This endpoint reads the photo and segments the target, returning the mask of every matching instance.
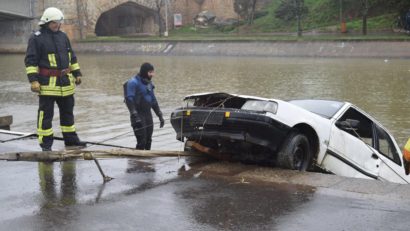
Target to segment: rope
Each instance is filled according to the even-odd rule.
[[[156,124],[158,124],[161,122],[154,122],[154,123],[147,125],[138,129],[133,130],[125,132],[113,137],[111,137],[107,139],[101,141],[95,142],[86,142],[92,145],[88,146],[90,147],[96,145],[106,145],[105,142],[116,139],[123,136],[127,135],[135,131],[138,131],[144,129],[148,127],[150,127]],[[123,147],[126,148],[133,149],[135,148]],[[166,118],[167,120],[170,118]]]
[[[218,101],[213,102],[209,104],[203,105],[208,107],[212,105],[218,105],[214,107],[209,107],[213,109],[208,113],[208,114],[205,119],[202,125],[202,127],[204,127],[210,117],[210,116],[213,112],[219,108],[223,108],[225,102],[235,97],[236,96],[231,96],[224,99],[222,99]],[[184,142],[183,137],[183,117],[184,117],[182,113],[181,120],[181,134],[182,142]],[[203,130],[202,131],[200,135],[199,142],[202,140]],[[188,107],[188,106],[186,107],[187,109]],[[182,108],[183,110],[184,108],[184,107]]]

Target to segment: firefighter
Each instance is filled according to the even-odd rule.
[[[39,97],[39,105],[37,121],[37,131],[39,143],[43,151],[50,151],[53,143],[53,135],[52,122],[54,111],[54,103],[57,103],[60,115],[60,126],[66,146],[86,146],[86,142],[81,142],[78,138],[74,124],[74,117],[73,113],[74,105],[74,96],[75,86],[81,83],[81,74],[78,62],[69,40],[66,34],[59,30],[64,18],[63,14],[58,8],[50,7],[45,10],[39,22],[40,30],[32,34],[29,39],[25,59],[26,72],[31,86],[31,91],[38,93]]]
[[[151,148],[153,129],[153,120],[151,112],[151,107],[159,119],[161,129],[164,125],[164,121],[162,113],[160,109],[154,93],[154,86],[151,80],[154,75],[154,67],[149,63],[144,63],[140,68],[139,73],[128,81],[124,83],[124,92],[125,102],[130,113],[131,127],[132,125],[137,142],[136,149],[145,150],[150,150]]]

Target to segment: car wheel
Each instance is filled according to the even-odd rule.
[[[306,136],[300,133],[296,132],[291,132],[283,143],[281,148],[277,155],[277,163],[280,167],[294,170],[305,171],[309,168],[312,157],[310,146],[309,142]]]

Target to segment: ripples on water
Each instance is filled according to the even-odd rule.
[[[77,127],[80,134],[90,139],[101,140],[108,138],[114,133],[119,134],[129,130],[128,112],[122,101],[122,83],[136,73],[140,64],[146,61],[154,63],[156,74],[154,78],[157,97],[167,118],[173,109],[181,105],[183,96],[194,93],[220,91],[289,100],[305,98],[330,99],[352,102],[380,121],[387,129],[391,131],[401,147],[410,135],[410,105],[409,87],[410,83],[410,69],[409,60],[358,59],[286,58],[217,57],[198,57],[98,55],[78,54],[80,66],[84,75],[83,84],[77,89],[76,102]],[[13,130],[33,132],[35,123],[37,102],[36,96],[30,93],[23,62],[24,55],[1,55],[0,60],[1,83],[0,88],[0,115],[13,114],[14,118]],[[157,129],[155,131],[164,134],[157,138],[166,141],[175,137],[168,121],[166,131]],[[131,135],[129,142],[135,142]]]

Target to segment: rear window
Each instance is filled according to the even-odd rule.
[[[334,101],[326,100],[292,100],[288,102],[303,108],[311,112],[328,119],[332,118],[336,113],[344,104],[343,102]]]

